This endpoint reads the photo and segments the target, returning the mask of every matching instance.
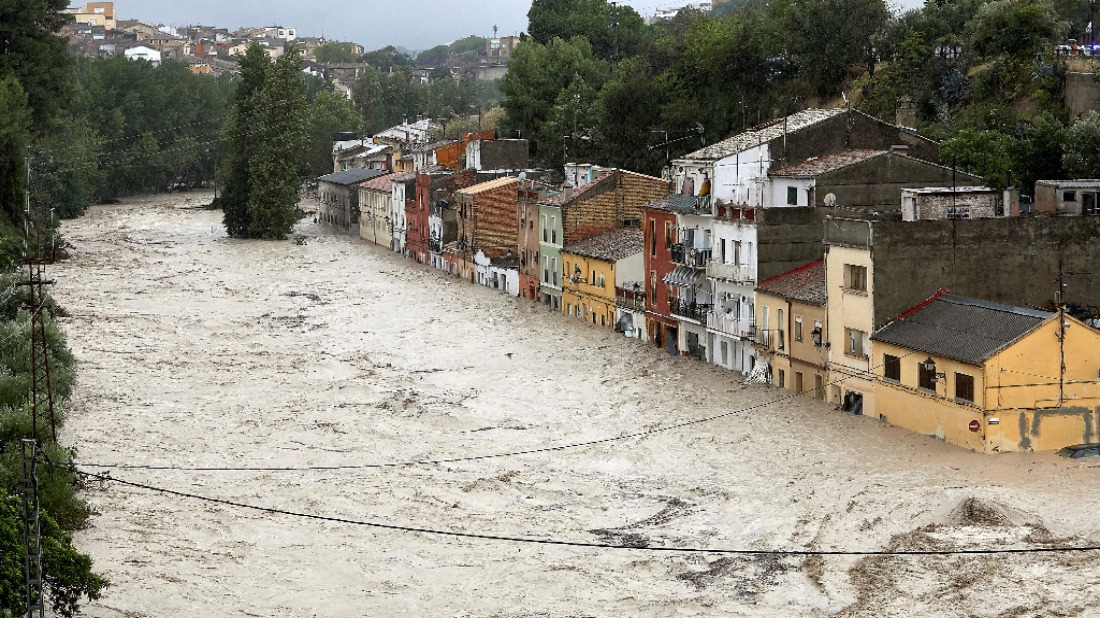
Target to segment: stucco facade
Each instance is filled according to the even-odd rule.
[[[827,399],[854,413],[876,415],[873,373],[871,333],[875,330],[874,313],[875,276],[870,248],[832,244],[825,249],[827,304],[826,322],[827,364],[830,384],[827,389]],[[769,327],[758,322],[758,328]]]
[[[360,238],[372,243],[389,248],[392,244],[393,235],[392,206],[392,175],[386,175],[369,180],[359,185],[360,199],[360,219],[359,232]]]
[[[1038,325],[987,358],[961,360],[937,347],[952,348],[953,332],[937,341],[931,336],[927,346],[902,345],[880,340],[875,345],[877,410],[883,421],[923,434],[935,436],[953,444],[985,453],[1016,451],[1053,450],[1073,444],[1099,441],[1097,424],[1100,420],[1100,332],[1069,316],[1055,313],[1036,319]],[[921,367],[929,359],[935,364],[932,373]]]

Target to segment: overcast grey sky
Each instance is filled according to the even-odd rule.
[[[526,28],[530,0],[322,0],[115,0],[116,17],[177,26],[193,24],[211,25],[233,29],[243,26],[279,25],[297,28],[300,36],[324,36],[329,39],[353,41],[373,50],[390,44],[416,50],[421,50],[470,35],[490,36],[494,25],[498,26],[500,35],[518,34]],[[660,7],[681,6],[692,0],[622,0],[644,16],[651,15]],[[916,4],[921,0],[906,0],[906,4]]]

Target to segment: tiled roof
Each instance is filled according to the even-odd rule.
[[[389,192],[392,188],[393,174],[389,174],[382,176],[378,176],[368,180],[360,184],[360,188]]]
[[[809,159],[799,164],[790,166],[769,172],[769,176],[779,177],[808,178],[835,171],[853,164],[888,154],[886,150],[842,150],[823,156]]]
[[[788,116],[785,123],[783,118],[777,119],[701,149],[680,158],[684,160],[718,160],[768,142],[783,135],[785,130],[787,134],[794,133],[828,119],[846,113],[845,108],[827,109],[810,108]]]
[[[350,169],[326,175],[318,178],[318,181],[323,181],[338,184],[346,185],[357,184],[369,179],[386,174],[386,172],[382,170],[362,168],[353,168]]]
[[[518,179],[514,177],[506,176],[471,186],[457,191],[456,194],[471,195],[476,195],[483,192],[496,189],[507,186],[511,184],[518,184]]]
[[[1081,189],[1096,188],[1100,187],[1100,180],[1096,179],[1076,179],[1072,180],[1039,180],[1035,183],[1047,186],[1053,186],[1068,189]]]
[[[594,235],[578,242],[565,245],[562,251],[582,256],[610,262],[617,261],[642,252],[644,245],[643,235],[641,229],[617,229]]]
[[[677,194],[671,194],[663,198],[646,203],[641,207],[651,209],[664,210],[681,214],[711,214],[711,209],[708,203],[695,196],[688,196]]]
[[[448,146],[449,146],[461,143],[456,140],[446,139],[448,140],[440,140],[415,146],[409,149],[410,152],[429,152]]]
[[[409,182],[415,180],[416,176],[416,172],[412,171],[408,172],[405,172],[394,174],[392,178],[391,177],[391,182],[395,183],[400,182]]]
[[[791,300],[822,306],[826,304],[826,273],[824,261],[816,261],[786,273],[761,281],[755,290]]]
[[[1054,314],[1049,312],[1034,310],[942,293],[929,301],[885,326],[873,335],[872,340],[895,345],[925,353],[953,359],[969,364],[978,365],[1038,327]]]

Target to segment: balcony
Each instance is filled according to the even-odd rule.
[[[739,221],[751,223],[757,219],[758,209],[750,206],[744,206],[724,205],[720,203],[717,207],[715,213],[718,220],[738,222]]]
[[[721,312],[710,311],[707,316],[707,326],[708,330],[714,331],[728,336],[752,340],[755,336],[755,325],[751,319],[738,319]]]
[[[442,241],[437,238],[430,238],[428,242],[428,246],[430,251],[436,253],[442,253]]]
[[[756,282],[756,269],[754,265],[748,265],[728,264],[714,260],[710,260],[706,265],[706,274],[708,278],[729,280],[731,282],[751,284]]]
[[[705,267],[710,260],[712,253],[711,249],[702,249],[687,247],[681,243],[670,246],[671,262],[701,268]]]
[[[631,286],[625,287],[616,287],[616,305],[623,308],[628,309],[644,311],[645,309],[646,294],[640,284],[636,287]]]
[[[707,320],[707,316],[713,307],[713,304],[705,304],[682,300],[672,300],[670,304],[672,314],[682,318],[689,319],[702,323]]]

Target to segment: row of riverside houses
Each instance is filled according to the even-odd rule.
[[[1066,313],[1067,303],[1100,311],[1100,287],[1093,282],[1100,257],[1100,181],[1039,181],[1033,212],[1021,213],[1016,191],[997,192],[981,185],[981,179],[938,164],[939,144],[851,109],[809,109],[751,129],[671,162],[665,179],[591,165],[566,164],[566,184],[551,188],[523,165],[493,170],[468,166],[492,150],[492,139],[468,139],[461,163],[449,166],[418,159],[412,171],[350,168],[321,179],[322,221],[465,280],[530,300],[600,328],[612,329],[678,356],[690,357],[731,370],[731,379],[764,382],[978,451],[1048,450],[1100,437],[1100,321]],[[324,204],[337,187],[333,178],[350,173],[342,199],[358,194],[342,219]]]

